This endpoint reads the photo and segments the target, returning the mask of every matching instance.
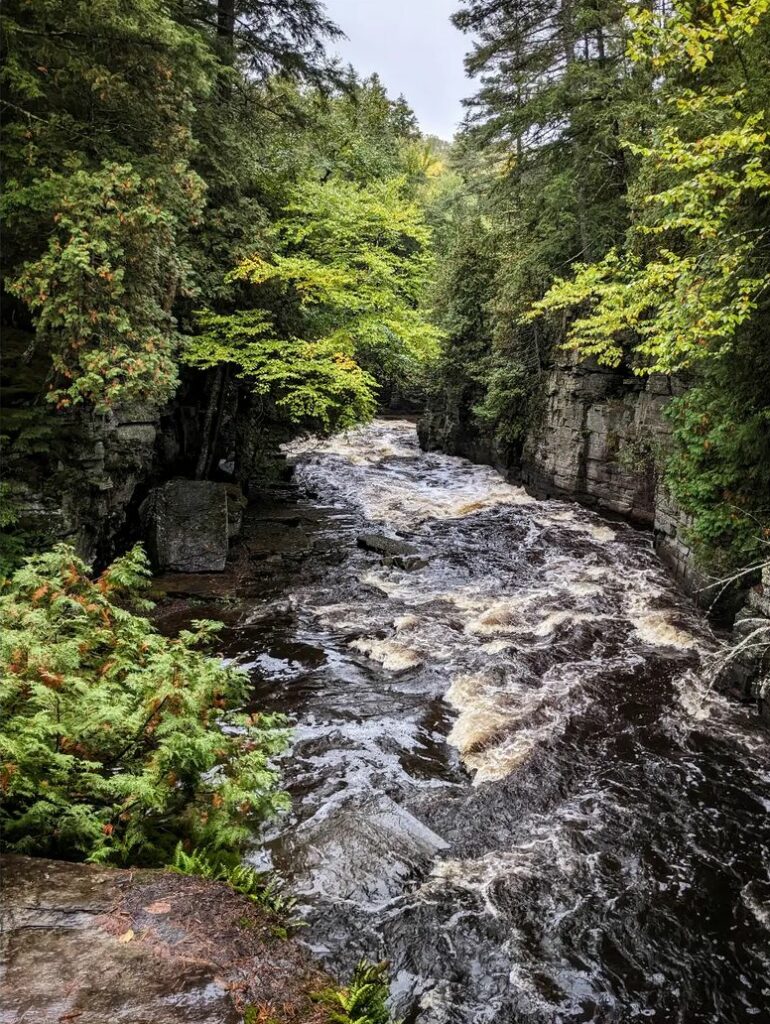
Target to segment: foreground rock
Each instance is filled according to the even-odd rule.
[[[146,542],[155,566],[161,571],[181,573],[220,572],[224,570],[227,560],[230,538],[239,532],[243,505],[238,489],[226,484],[209,481],[179,480],[170,481],[152,491],[142,505],[140,511]]]
[[[0,982],[0,1023],[5,1024],[70,1022],[86,1024],[240,1024],[245,1014],[257,1021],[280,1020],[282,1024],[322,1024],[328,1017],[311,995],[330,984],[297,943],[278,937],[272,921],[253,903],[219,883],[155,871],[125,871],[32,858],[10,856],[2,859],[2,937],[3,970]]]

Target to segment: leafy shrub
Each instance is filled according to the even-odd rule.
[[[325,990],[320,996],[320,1001],[330,1010],[329,1019],[334,1024],[395,1024],[387,1007],[388,990],[387,973],[387,963],[372,964],[362,959],[356,967],[350,985],[346,988]]]
[[[297,903],[293,897],[283,895],[281,879],[272,872],[259,872],[241,862],[237,854],[225,851],[213,851],[197,848],[187,853],[180,842],[177,846],[170,869],[180,874],[198,876],[226,883],[235,891],[247,897],[267,910],[288,919]]]
[[[278,414],[292,424],[310,426],[321,433],[348,428],[371,419],[376,409],[375,395],[376,381],[333,341],[325,340],[278,339],[265,313],[259,310],[247,310],[228,315],[218,315],[206,310],[198,314],[197,321],[202,333],[186,340],[184,359],[191,365],[204,369],[225,363],[237,367],[239,376],[247,380],[254,394],[272,397]]]
[[[533,419],[534,405],[534,389],[536,382],[520,362],[511,362],[504,366],[498,366],[491,369],[485,381],[487,389],[483,401],[473,407],[473,413],[479,422],[493,429],[495,438],[501,443],[513,445],[524,440],[527,429]]]
[[[4,722],[0,746],[0,787],[4,798],[0,818],[8,849],[115,863],[163,864],[172,859],[178,840],[215,849],[241,847],[263,820],[287,804],[268,759],[286,745],[282,721],[272,717],[231,713],[247,696],[248,678],[198,649],[216,635],[217,623],[199,622],[175,639],[164,638],[140,612],[152,607],[140,594],[149,584],[148,560],[138,546],[94,579],[72,548],[61,543],[48,553],[28,558],[0,592],[0,617],[4,625],[0,645],[0,713]]]
[[[766,393],[753,395],[741,379],[745,374],[728,366],[672,402],[668,410],[677,443],[667,468],[667,483],[678,504],[693,518],[688,538],[702,562],[718,573],[760,561],[770,533],[770,389],[761,371],[763,359],[759,356],[750,363],[760,378],[759,387]]]

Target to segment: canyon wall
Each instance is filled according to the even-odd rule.
[[[51,415],[38,421],[50,428],[50,439],[45,448],[32,452],[22,461],[16,458],[12,477],[8,480],[9,494],[17,520],[15,526],[29,538],[33,549],[60,541],[70,542],[87,561],[102,559],[113,554],[127,525],[130,510],[137,491],[150,476],[155,462],[160,416],[159,410],[152,406],[141,406],[100,415],[90,414]]]
[[[170,480],[196,478],[210,390],[209,377],[193,371],[186,376],[172,402],[165,406],[136,405],[100,414],[78,410],[56,412],[41,404],[29,411],[12,407],[4,410],[12,442],[5,466],[6,499],[15,516],[11,528],[23,537],[27,550],[39,550],[61,540],[72,544],[86,561],[103,564],[146,533],[140,515],[141,505],[151,490]],[[286,469],[278,448],[287,433],[278,426],[264,403],[231,381],[221,398],[218,414],[209,435],[211,455],[205,477],[241,487],[251,497]]]
[[[495,443],[476,426],[470,410],[474,396],[460,385],[455,392],[448,390],[430,405],[420,425],[422,447],[442,450],[493,465],[537,495],[575,500],[653,529],[658,552],[686,591],[696,596],[704,583],[686,540],[687,518],[677,508],[663,480],[662,466],[671,442],[671,426],[663,410],[682,385],[665,377],[638,378],[622,368],[617,370],[578,360],[569,353],[560,353],[554,363],[543,371],[540,414],[521,444],[504,447]]]
[[[538,494],[567,497],[653,528],[657,551],[686,591],[695,596],[705,584],[686,539],[687,519],[673,500],[664,480],[663,466],[671,444],[671,425],[664,413],[668,403],[683,387],[673,379],[657,375],[645,379],[591,363],[581,363],[567,354],[545,373],[543,417],[524,442],[519,471],[521,481]]]

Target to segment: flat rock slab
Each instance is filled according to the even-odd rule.
[[[347,901],[366,907],[385,903],[402,891],[407,880],[427,870],[437,854],[449,847],[443,838],[388,796],[336,806],[321,822],[310,821],[291,838],[289,845],[296,882],[302,890],[303,880],[313,887],[304,889],[326,899]]]
[[[383,534],[366,532],[359,534],[357,538],[357,545],[364,549],[387,557],[400,556],[411,556],[419,554],[419,549],[412,544]]]
[[[32,858],[9,856],[2,859],[2,973],[0,977],[0,1023],[5,1024],[107,1024],[241,1024],[247,1007],[254,1007],[255,1020],[279,1019],[283,1024],[324,1024],[328,1017],[311,995],[330,984],[297,943],[276,936],[275,924],[253,903],[219,883],[155,871],[125,871]]]

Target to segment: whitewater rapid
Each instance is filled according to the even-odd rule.
[[[230,633],[230,655],[253,672],[256,706],[288,713],[295,727],[295,742],[283,765],[295,808],[271,836],[272,862],[289,876],[308,923],[304,941],[342,972],[359,956],[391,960],[396,1013],[421,1024],[494,1024],[648,1020],[689,1024],[770,1020],[770,775],[767,738],[748,710],[713,692],[702,668],[716,644],[702,615],[678,592],[652,550],[650,536],[568,503],[536,500],[489,468],[419,449],[412,422],[384,420],[345,436],[291,447],[298,490],[254,518],[254,577],[264,589]],[[357,546],[362,530],[402,540],[420,554],[416,568]]]

